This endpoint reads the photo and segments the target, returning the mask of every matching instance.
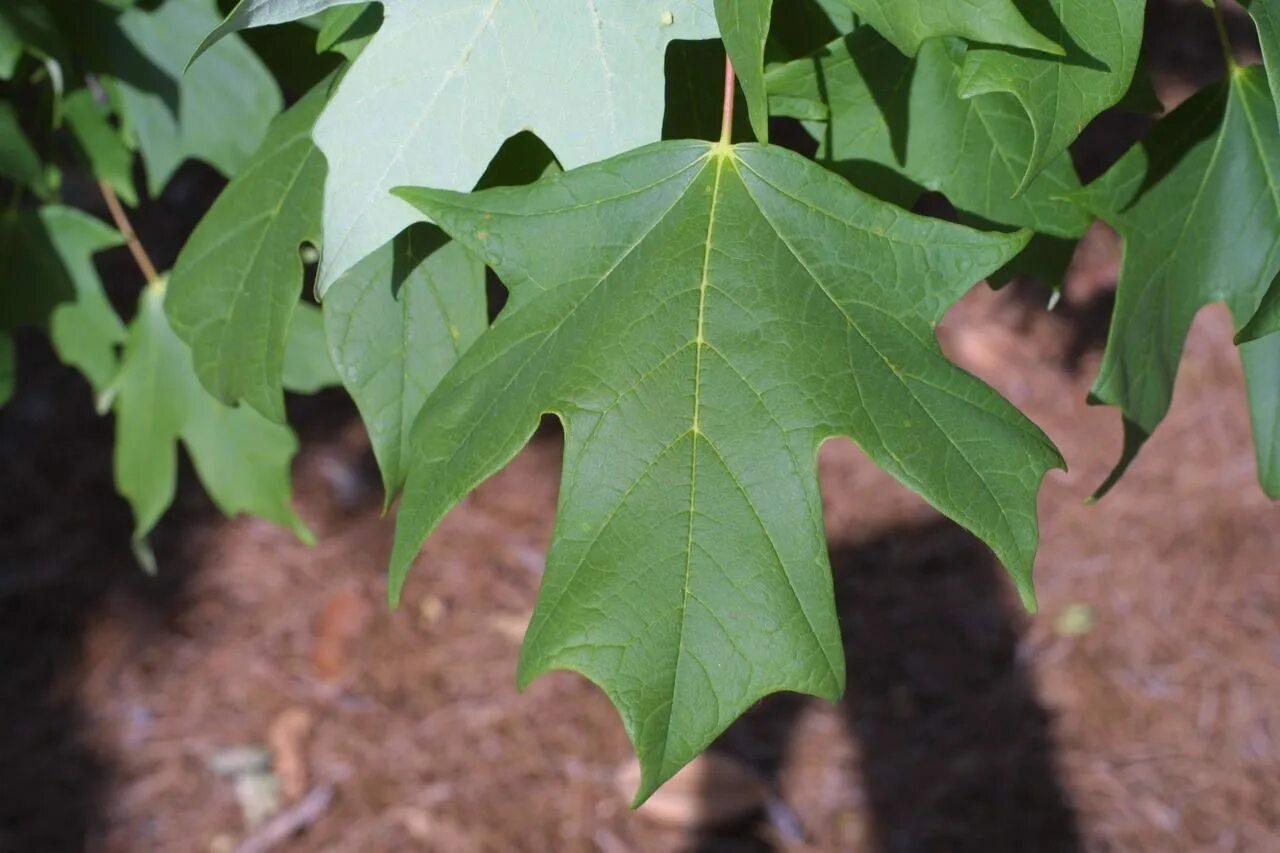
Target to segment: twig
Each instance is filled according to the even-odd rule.
[[[297,833],[319,821],[327,811],[332,801],[335,791],[333,786],[326,784],[317,787],[295,805],[280,813],[265,824],[253,835],[240,844],[235,853],[266,853],[293,837]]]
[[[731,144],[733,127],[736,89],[736,77],[731,60],[726,56],[724,86],[724,96],[720,144],[725,145]]]
[[[98,185],[115,225],[122,235],[135,262],[149,285],[160,282],[161,278],[140,240],[114,190],[106,180],[99,180]]]

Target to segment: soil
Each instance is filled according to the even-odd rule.
[[[852,442],[830,442],[819,461],[834,575],[847,649],[850,690],[838,705],[783,695],[764,700],[714,746],[734,775],[762,783],[761,807],[726,825],[708,826],[697,815],[726,810],[727,781],[675,788],[656,816],[629,810],[631,752],[615,712],[601,693],[574,675],[549,675],[520,695],[513,684],[518,644],[539,584],[554,517],[562,443],[551,423],[509,467],[460,504],[426,546],[400,611],[387,612],[384,572],[392,533],[362,428],[340,393],[290,401],[305,444],[296,466],[297,507],[320,541],[311,549],[259,520],[219,518],[185,470],[176,508],[158,533],[159,577],[142,576],[128,548],[129,513],[110,486],[111,422],[95,417],[85,387],[33,340],[23,340],[23,389],[0,421],[0,834],[0,851],[633,851],[1280,851],[1280,510],[1258,488],[1240,369],[1225,311],[1207,308],[1192,330],[1171,414],[1120,486],[1097,506],[1084,503],[1120,453],[1119,415],[1084,403],[1098,364],[1118,268],[1119,239],[1097,225],[1078,253],[1061,305],[1046,313],[1047,291],[1031,283],[975,291],[948,316],[938,334],[952,358],[1002,391],[1056,440],[1072,470],[1050,474],[1041,497],[1040,614],[1027,617],[989,551],[870,464]],[[1187,3],[1154,9],[1160,94],[1172,102],[1202,81],[1204,62],[1188,45],[1213,36]],[[245,821],[264,779],[299,832],[277,841]],[[1091,132],[1098,146],[1122,150],[1132,129],[1119,124]],[[109,258],[107,274],[128,281],[123,258]]]

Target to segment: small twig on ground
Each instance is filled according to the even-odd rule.
[[[265,824],[236,849],[236,853],[267,853],[288,840],[298,833],[319,821],[327,811],[333,799],[335,792],[334,786],[327,784],[317,787],[295,805],[280,813]]]

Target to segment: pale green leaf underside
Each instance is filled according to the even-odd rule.
[[[1059,55],[1063,54],[1063,48],[1030,24],[1013,0],[842,0],[845,4],[908,56],[915,56],[922,43],[931,38],[953,36],[973,41],[1004,45]]]
[[[543,586],[521,656],[521,683],[551,669],[574,669],[602,686],[618,708],[643,764],[642,800],[759,698],[780,689],[836,697],[845,676],[816,477],[817,449],[830,436],[851,435],[880,466],[990,543],[1032,601],[1030,577],[1037,539],[1035,501],[1040,479],[1061,460],[1048,439],[991,389],[945,360],[932,327],[956,298],[1022,248],[1028,236],[988,234],[912,215],[871,198],[805,158],[773,147],[672,143],[655,145],[527,187],[470,194],[405,189],[401,194],[492,265],[511,290],[510,304],[430,396],[415,427],[408,483],[401,503],[391,570],[394,597],[428,533],[454,504],[513,457],[549,411],[565,424],[566,444],[557,524]]]
[[[1143,33],[1145,0],[1046,0],[1023,4],[1032,23],[1067,47],[1065,57],[1052,57],[977,46],[968,53],[959,90],[968,97],[1005,92],[1016,98],[1030,117],[1034,130],[1034,144],[1018,190],[1024,190],[1043,169],[1063,154],[1091,120],[1106,109],[1120,102],[1129,91],[1138,61]]]
[[[767,78],[774,113],[823,122],[809,125],[820,144],[818,156],[864,188],[908,206],[922,190],[942,191],[960,212],[993,222],[1030,228],[1059,237],[1077,237],[1088,227],[1090,216],[1061,198],[1081,189],[1070,158],[1058,157],[1024,193],[1014,198],[1032,157],[1033,131],[1026,116],[1013,99],[1001,93],[964,100],[956,91],[965,49],[957,40],[934,40],[924,44],[915,60],[904,58],[878,34],[864,27],[847,38],[833,42],[813,57],[797,60],[771,70]],[[886,180],[886,169],[915,185],[900,188],[901,180]]]
[[[153,197],[159,194],[182,161],[192,157],[208,163],[227,175],[235,175],[248,161],[266,133],[269,123],[282,107],[282,98],[270,73],[252,51],[238,38],[228,39],[209,54],[197,67],[183,73],[192,49],[218,21],[214,0],[184,0],[164,3],[155,10],[129,9],[119,16],[119,29],[127,43],[114,39],[104,46],[119,70],[115,84],[125,125],[137,142],[147,169],[147,187]],[[155,78],[144,83],[137,78],[140,70],[139,54],[146,59],[145,73]]]
[[[1113,319],[1101,370],[1092,391],[1095,401],[1120,408],[1125,418],[1127,435],[1125,456],[1101,492],[1112,485],[1168,411],[1185,339],[1196,313],[1207,303],[1226,302],[1240,326],[1255,315],[1280,266],[1280,127],[1263,70],[1253,68],[1234,71],[1228,83],[1199,93],[1156,126],[1151,135],[1122,158],[1108,173],[1086,189],[1080,200],[1116,227],[1126,242]]]
[[[144,540],[172,502],[177,478],[177,442],[185,444],[199,477],[214,502],[226,514],[249,513],[289,527],[304,540],[311,536],[290,506],[290,465],[298,443],[289,428],[268,422],[248,407],[231,408],[220,404],[203,389],[192,368],[189,351],[170,329],[163,310],[163,289],[153,285],[144,292],[128,338],[120,370],[111,391],[116,418],[115,476],[118,490],[129,502],[136,518],[134,540],[144,561],[149,559]]]
[[[533,4],[494,0],[386,0],[384,24],[352,66],[317,126],[315,138],[330,165],[325,194],[325,245],[317,291],[322,294],[342,274],[422,216],[389,191],[406,183],[470,191],[505,140],[525,129],[538,134],[566,168],[596,161],[660,138],[663,118],[664,56],[671,40],[710,38],[718,35],[710,0],[542,0]]]
[[[285,418],[282,378],[288,329],[302,289],[303,267],[299,249],[304,242],[320,245],[322,190],[326,170],[324,159],[311,140],[311,131],[324,104],[331,81],[325,80],[276,121],[246,170],[225,189],[186,244],[171,275],[166,310],[175,331],[192,349],[195,370],[205,387],[221,402],[234,406],[242,400],[269,419],[282,424]]]
[[[405,483],[411,428],[428,395],[488,324],[484,266],[474,255],[432,226],[418,224],[363,261],[335,282],[324,303],[325,328],[332,359],[340,368],[341,380],[359,408],[381,471],[388,504]]]
[[[774,0],[715,0],[715,14],[727,54],[733,65],[747,103],[752,129],[758,141],[768,143],[769,119],[764,65],[766,44],[768,37]]]

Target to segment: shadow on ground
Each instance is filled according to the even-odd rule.
[[[864,789],[874,848],[891,853],[934,851],[1049,851],[1065,853],[1082,849],[1075,812],[1057,770],[1049,717],[1036,699],[1027,664],[1018,656],[1019,616],[1000,567],[978,541],[949,521],[887,530],[870,541],[833,549],[832,559],[848,669],[848,691],[840,707],[847,731],[859,746],[859,766],[851,769]],[[792,694],[768,698],[730,729],[715,746],[753,767],[775,785],[787,759],[789,736],[812,701]],[[771,830],[765,815],[699,838],[694,847],[702,853],[774,849],[762,838],[803,831],[788,814],[774,812]]]

